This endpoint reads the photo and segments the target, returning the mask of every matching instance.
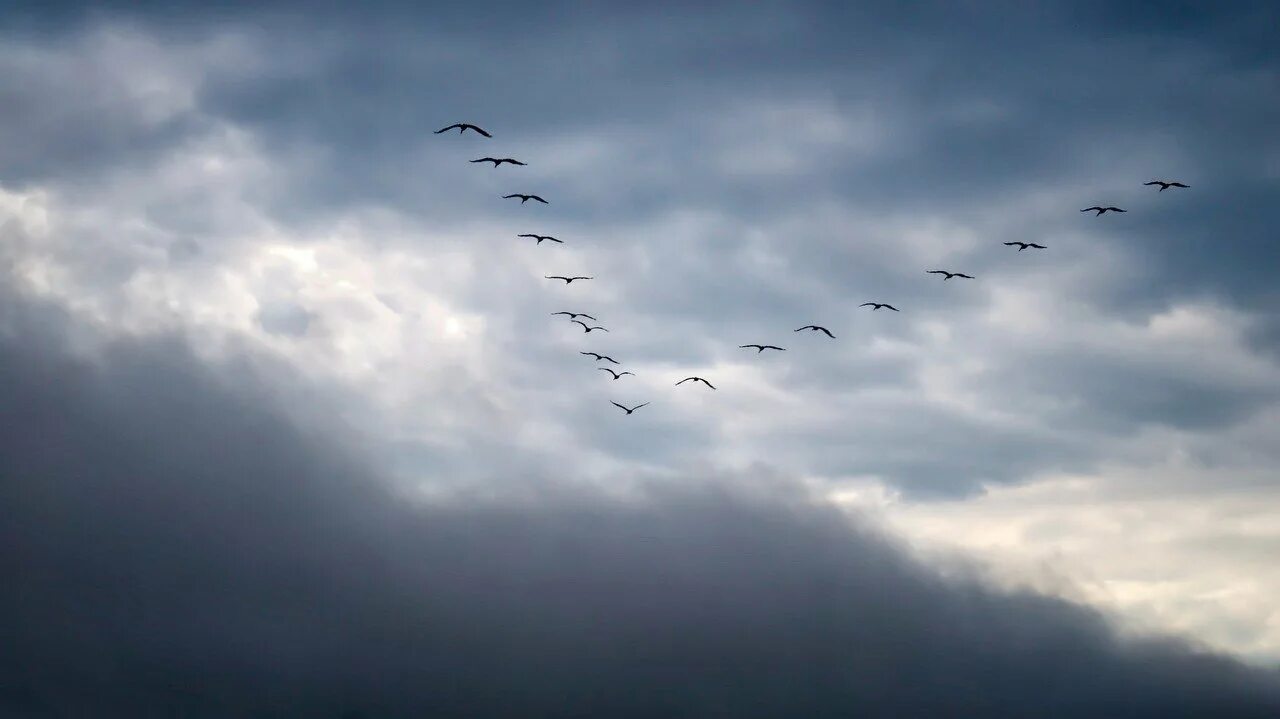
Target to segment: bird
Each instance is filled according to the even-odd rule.
[[[537,195],[517,193],[513,193],[502,197],[503,199],[516,198],[520,198],[523,204],[531,199],[544,204],[549,204],[546,200]]]
[[[603,371],[609,372],[614,380],[616,380],[625,375],[630,375],[634,376],[634,373],[629,371],[617,372],[609,368],[603,367],[599,367],[596,369]]]
[[[608,356],[593,352],[580,352],[580,354],[594,357],[598,361],[602,360],[610,362],[614,364],[620,364],[618,361]]]
[[[1157,185],[1161,186],[1159,192],[1162,192],[1170,187],[1187,188],[1191,186],[1175,181],[1165,181],[1156,180],[1149,182],[1143,184],[1146,186]]]
[[[712,384],[703,378],[695,376],[691,376],[681,380],[675,384],[678,386],[683,383],[689,381],[701,382],[710,388],[714,390],[716,389]]]
[[[528,163],[521,162],[511,158],[503,158],[483,157],[470,161],[471,163],[492,162],[495,169],[502,164],[510,164],[524,166]]]
[[[434,134],[440,134],[455,128],[459,128],[459,134],[463,134],[469,129],[480,134],[488,138],[493,136],[481,128],[475,125],[467,123],[456,123],[436,131]]]
[[[542,241],[549,240],[558,243],[563,243],[563,241],[551,236],[545,236],[534,234],[521,234],[517,237],[526,238],[533,238],[537,240],[537,244],[541,244]]]
[[[1112,206],[1103,207],[1096,206],[1082,209],[1081,212],[1096,211],[1096,216],[1100,216],[1108,211],[1117,212],[1127,212],[1127,210]]]
[[[650,403],[647,402],[631,408],[628,408],[616,402],[611,401],[611,405],[612,404],[624,410],[627,415],[631,415],[634,411]]]
[[[552,316],[563,315],[569,316],[571,320],[575,320],[579,317],[585,317],[594,321],[598,321],[596,318],[585,313],[576,313],[565,311],[558,311],[560,312],[551,313]]]
[[[590,280],[594,278],[592,277],[576,276],[572,277],[558,276],[544,276],[544,278],[549,279],[559,279],[564,281],[569,284],[576,280]]]
[[[601,326],[589,326],[585,323],[577,319],[573,319],[572,322],[580,324],[584,329],[584,333],[589,333],[594,330],[601,330],[607,332],[609,331]]]
[[[1005,242],[1004,245],[1009,246],[1019,246],[1018,253],[1028,248],[1048,249],[1045,246],[1034,243],[1030,243],[1017,241]]]
[[[795,332],[799,332],[807,329],[813,331],[820,331],[826,334],[831,338],[834,339],[834,336],[827,328],[815,325],[808,325],[794,330]]]
[[[882,308],[886,308],[896,312],[900,311],[895,307],[886,303],[869,302],[861,304],[860,307],[871,306],[874,312],[875,311]]]
[[[953,277],[959,277],[963,278],[974,279],[973,277],[963,273],[944,271],[946,270],[933,270],[925,272],[931,274],[945,274],[944,281],[951,279]]]
[[[781,351],[785,351],[785,348],[770,345],[750,344],[738,346],[741,348],[756,348],[759,354],[763,352],[766,349],[771,349]]]

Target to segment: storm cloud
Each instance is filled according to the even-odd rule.
[[[882,536],[779,477],[702,478],[686,487],[656,481],[633,500],[610,500],[542,478],[534,492],[511,497],[410,501],[348,442],[333,442],[322,425],[301,427],[263,397],[270,375],[252,360],[206,366],[178,338],[112,341],[74,352],[69,339],[84,333],[55,309],[31,306],[7,295],[0,339],[0,472],[5,521],[0,527],[1,707],[7,716],[559,716],[894,716],[940,714],[975,716],[1265,717],[1280,711],[1278,678],[1172,639],[1121,638],[1096,612],[1054,598],[996,591],[967,576],[943,578]]]

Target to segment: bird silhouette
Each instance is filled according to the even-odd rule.
[[[1143,184],[1146,186],[1159,185],[1160,187],[1159,193],[1171,187],[1188,188],[1191,186],[1175,181],[1164,181],[1157,180],[1149,182]]]
[[[484,157],[469,161],[473,163],[492,162],[495,169],[502,164],[510,164],[515,165],[524,166],[528,163],[521,162],[511,158],[502,158]]]
[[[488,138],[493,136],[481,128],[475,125],[467,123],[456,123],[436,131],[432,134],[440,134],[452,129],[457,128],[459,129],[459,134],[464,134],[468,129],[480,134]]]
[[[795,332],[799,332],[805,330],[820,331],[826,334],[831,338],[834,339],[834,336],[827,328],[815,325],[808,325],[794,330]]]
[[[1009,246],[1019,246],[1018,253],[1028,248],[1048,249],[1045,246],[1034,243],[1030,243],[1017,241],[1005,242],[1004,245]]]
[[[611,401],[611,405],[612,404],[624,410],[627,415],[631,415],[634,411],[650,403],[647,402],[631,408],[628,408],[616,402]]]
[[[963,273],[944,271],[946,270],[932,270],[925,273],[934,274],[945,274],[944,281],[951,279],[953,277],[959,277],[963,278],[974,279],[973,277]]]
[[[558,276],[544,276],[544,278],[549,279],[557,279],[562,280],[569,284],[576,280],[590,280],[594,278],[592,277],[576,276],[572,277]]]
[[[503,199],[520,198],[523,204],[531,199],[544,204],[549,204],[546,200],[537,195],[517,193],[513,193],[502,197]]]
[[[759,354],[763,352],[766,349],[771,349],[781,351],[785,351],[785,349],[777,346],[754,344],[740,345],[739,348],[756,348]]]
[[[558,312],[551,313],[552,316],[563,315],[567,315],[571,320],[575,320],[579,317],[585,317],[594,321],[598,321],[596,318],[585,313],[576,313],[565,311],[560,311]]]
[[[607,332],[609,331],[601,326],[589,326],[585,323],[574,318],[571,322],[580,324],[584,329],[584,333],[589,333],[595,330],[601,330]]]
[[[695,376],[691,376],[681,380],[675,384],[678,386],[683,383],[689,381],[701,382],[710,388],[714,390],[716,389],[712,384],[703,378]]]
[[[868,302],[858,306],[862,307],[871,306],[874,311],[878,310],[882,308],[886,308],[892,310],[896,312],[899,311],[896,307],[885,303]]]
[[[1081,212],[1096,211],[1096,216],[1100,216],[1106,212],[1110,211],[1113,212],[1127,212],[1127,210],[1112,206],[1103,207],[1099,206],[1095,206],[1082,209]]]
[[[563,241],[551,236],[545,236],[534,234],[521,234],[517,237],[526,238],[533,238],[537,240],[537,244],[541,244],[542,241],[549,240],[558,243],[563,243]]]
[[[609,372],[612,376],[613,380],[616,380],[625,375],[630,375],[634,376],[634,373],[629,371],[617,372],[610,368],[604,367],[599,367],[596,369],[603,371]]]
[[[614,364],[620,364],[618,361],[608,356],[593,352],[580,352],[580,354],[594,357],[598,361],[604,360],[610,362]]]

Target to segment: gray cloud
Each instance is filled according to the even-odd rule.
[[[86,359],[70,354],[66,338],[79,331],[67,318],[7,293],[0,322],[0,496],[7,515],[0,529],[0,562],[6,578],[0,596],[0,709],[12,716],[248,715],[303,716],[496,716],[527,715],[698,716],[893,716],[959,713],[971,716],[1273,716],[1280,708],[1278,678],[1170,640],[1121,640],[1095,613],[1059,600],[993,591],[970,579],[942,579],[879,536],[768,476],[752,483],[650,486],[644,500],[618,503],[547,481],[532,499],[458,500],[418,508],[386,491],[373,459],[321,430],[297,426],[269,404],[253,361],[204,366],[178,340],[118,340]]]

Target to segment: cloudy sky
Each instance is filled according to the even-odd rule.
[[[0,17],[0,708],[2,716],[850,716],[1276,716],[1280,709],[1280,378],[1280,132],[1280,12],[1273,3],[841,3],[492,3],[444,9],[389,3],[196,7],[17,2]],[[583,350],[613,355],[634,375],[612,381]],[[586,335],[559,311],[589,312],[611,331]],[[432,131],[458,121],[480,124],[493,138]],[[484,155],[521,159],[525,167],[468,164]],[[1150,179],[1178,179],[1192,187],[1157,193]],[[539,193],[550,205],[500,199],[511,192]],[[1127,214],[1079,213],[1094,204],[1123,206]],[[556,235],[564,244],[518,239],[520,233]],[[652,403],[627,417],[610,403]],[[977,276],[942,282],[935,267]],[[544,274],[594,276],[566,286]],[[673,384],[695,374],[719,388]],[[757,355],[746,342],[787,347]],[[828,326],[836,339],[794,328]],[[901,313],[857,307],[887,301]],[[1011,240],[1048,246],[1018,253]]]

